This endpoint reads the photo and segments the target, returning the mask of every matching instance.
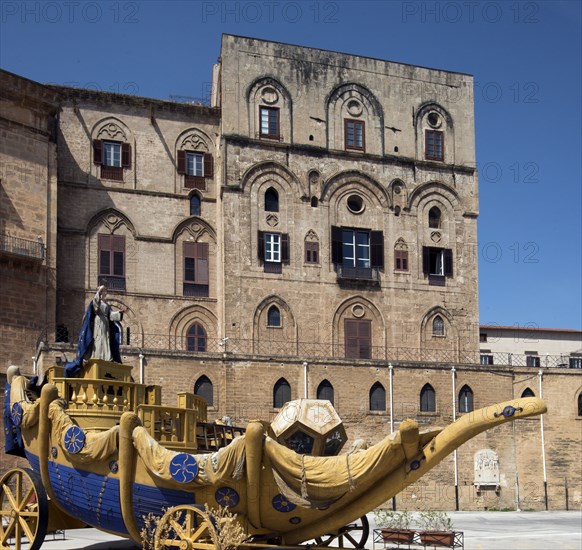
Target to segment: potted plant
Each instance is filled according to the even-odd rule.
[[[422,544],[427,545],[453,547],[454,539],[454,534],[452,521],[446,512],[432,511],[425,511],[420,513],[419,518],[419,523],[422,529],[419,533]]]
[[[374,514],[376,521],[381,533],[383,541],[409,544],[412,543],[415,531],[410,528],[412,521],[412,514],[406,511],[375,510]]]

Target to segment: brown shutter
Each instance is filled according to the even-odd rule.
[[[370,245],[371,265],[372,267],[383,268],[384,266],[384,240],[382,231],[370,231]]]
[[[282,263],[289,264],[290,262],[290,251],[289,234],[281,234],[281,259]]]
[[[131,145],[128,143],[122,143],[122,167],[125,168],[131,168]]]
[[[118,235],[111,235],[111,248],[113,252],[113,275],[124,277],[125,275],[125,237]]]
[[[423,247],[423,272],[424,274],[428,274],[430,270],[430,247]]]
[[[203,159],[203,169],[204,177],[209,177],[209,178],[213,177],[213,158],[212,154],[208,153],[205,153]]]
[[[259,260],[264,261],[265,255],[265,249],[264,232],[260,231],[258,231],[258,246],[257,251]]]
[[[197,251],[196,264],[196,283],[203,284],[209,284],[209,268],[208,255],[209,247],[208,243],[198,243]]]
[[[95,139],[94,141],[93,139],[93,150],[94,158],[93,160],[94,164],[102,164],[103,160],[102,147],[102,140]]]
[[[180,149],[177,153],[177,170],[179,174],[185,174],[186,172],[186,152]]]
[[[342,229],[339,227],[331,226],[331,239],[332,261],[333,264],[341,264],[343,260],[342,251],[343,246],[342,241]]]
[[[454,276],[453,275],[453,259],[452,250],[450,249],[445,249],[444,252],[444,275],[450,277]]]

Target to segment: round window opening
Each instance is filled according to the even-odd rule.
[[[439,115],[435,112],[430,112],[427,118],[430,125],[430,126],[435,127],[435,128],[440,126],[441,124],[441,120]]]
[[[363,212],[364,208],[364,203],[362,198],[358,195],[350,195],[347,200],[347,205],[350,212],[357,214]]]

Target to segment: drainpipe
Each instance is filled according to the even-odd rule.
[[[456,511],[459,511],[459,498],[458,475],[458,456],[456,448],[453,454],[454,462],[454,469],[455,491],[455,499]],[[452,400],[453,422],[456,421],[456,394],[457,396],[456,387],[456,370],[453,364],[451,368],[452,382]]]
[[[145,358],[144,354],[140,351],[139,356],[139,376],[140,384],[144,384],[145,374]]]
[[[308,362],[304,360],[303,364],[304,384],[304,399],[308,399]]]
[[[388,365],[389,373],[389,398],[390,420],[390,432],[393,433],[394,431],[394,425],[393,402],[393,366],[390,362]],[[393,511],[396,511],[396,499],[395,495],[392,499],[392,507]]]
[[[547,481],[547,472],[546,463],[545,444],[544,421],[544,414],[540,415],[541,439],[543,473],[544,490],[545,508],[548,512],[548,504]],[[540,369],[538,373],[539,381],[539,393],[540,399],[543,399],[543,394],[542,383],[543,373]]]

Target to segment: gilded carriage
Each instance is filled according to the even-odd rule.
[[[415,481],[467,440],[485,430],[508,421],[545,413],[545,404],[538,398],[527,398],[491,406],[465,415],[446,428],[420,432],[416,421],[404,420],[396,433],[389,434],[374,446],[339,454],[347,438],[341,421],[329,401],[303,400],[288,403],[272,423],[252,420],[245,429],[207,422],[205,401],[194,394],[179,393],[177,407],[161,406],[161,388],[133,383],[129,366],[91,359],[78,378],[65,378],[62,367],[51,367],[39,397],[30,395],[25,377],[9,371],[11,420],[21,433],[30,468],[8,470],[0,483],[2,518],[0,533],[2,548],[40,548],[47,530],[88,525],[141,543],[150,515],[158,516],[156,533],[151,534],[158,550],[174,547],[189,549],[218,547],[217,534],[221,528],[211,511],[227,507],[249,538],[244,544],[251,547],[295,546],[314,539],[323,546],[343,534],[353,546],[363,547],[367,538],[366,526],[357,521]]]

